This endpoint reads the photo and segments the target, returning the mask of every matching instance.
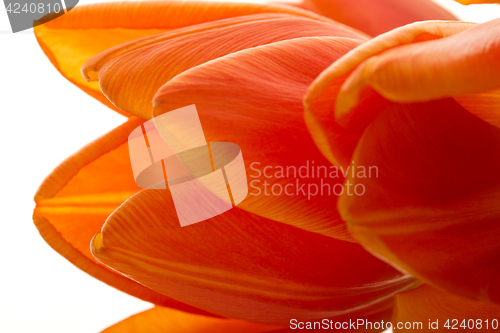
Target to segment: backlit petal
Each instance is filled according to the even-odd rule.
[[[359,103],[359,97],[365,88],[371,88],[389,100],[396,102],[414,102],[427,101],[452,96],[460,102],[460,95],[480,93],[497,88],[496,95],[500,89],[500,65],[497,60],[500,55],[500,20],[495,20],[482,24],[473,26],[461,32],[459,30],[467,27],[466,24],[450,24],[448,31],[454,34],[435,40],[430,40],[392,48],[382,53],[378,49],[359,60],[367,59],[357,67],[343,85],[336,101],[336,116],[338,121],[347,127],[354,126],[361,116],[356,116],[356,107]],[[491,113],[483,118],[481,109],[474,108],[474,104],[464,104],[473,113],[484,119],[490,117]],[[382,43],[390,41],[390,33],[382,37],[378,42],[373,40],[371,44],[386,48]],[[495,99],[495,109],[499,109],[498,95]],[[498,115],[495,120],[495,124],[500,124]],[[447,23],[439,23],[440,27]]]
[[[216,318],[186,313],[168,308],[160,307],[155,307],[132,316],[104,330],[102,333],[204,333],[254,333],[265,332],[273,330],[273,326],[269,326],[230,319]]]
[[[458,22],[421,22],[402,27],[377,37],[355,48],[333,63],[315,79],[308,89],[304,99],[306,114],[306,119],[309,130],[320,150],[331,163],[346,168],[350,163],[353,152],[362,131],[374,118],[386,104],[386,100],[369,87],[360,91],[356,91],[355,108],[350,107],[353,93],[340,91],[342,86],[353,70],[367,59],[391,48],[419,41],[444,37],[471,27],[474,24]],[[472,98],[468,104],[482,105],[484,111],[492,104],[484,102],[488,99],[480,99]],[[349,129],[342,128],[339,124]]]
[[[129,200],[111,215],[104,225],[101,233],[96,235],[92,243],[92,252],[98,260],[156,291],[189,304],[226,317],[255,322],[288,326],[290,319],[349,318],[371,314],[391,308],[393,293],[415,285],[414,280],[372,256],[358,244],[342,241],[306,231],[251,214],[236,207],[223,214],[186,227],[180,227],[169,189],[163,190],[143,190]]]
[[[309,87],[303,101],[305,112],[305,119],[307,127],[315,143],[323,155],[334,165],[346,169],[350,164],[354,150],[360,137],[358,131],[344,128],[336,122],[334,112],[335,98],[347,76],[345,75],[328,82],[324,87],[317,88],[318,79]],[[369,114],[374,108],[385,105],[386,101],[377,95],[372,92],[365,95],[366,100],[364,102],[370,106],[363,109]]]
[[[335,126],[328,124],[334,121],[331,116],[335,109],[335,119],[346,128],[359,129],[369,124],[385,104],[378,95],[370,88],[356,83],[357,76],[351,75],[353,71],[362,66],[371,58],[378,59],[376,56],[388,50],[400,46],[423,41],[441,38],[452,35],[472,27],[473,23],[453,22],[419,22],[393,30],[375,38],[357,47],[329,66],[310,86],[304,99],[307,109],[318,118],[323,118],[326,122],[324,126]],[[335,143],[332,139],[331,144],[334,151]]]
[[[83,67],[83,72],[97,78],[93,72],[98,72],[100,86],[105,95],[119,108],[131,114],[147,119],[152,117],[152,101],[155,94],[161,86],[180,73],[188,69],[233,52],[282,40],[311,36],[338,36],[364,39],[363,36],[351,29],[341,25],[282,14],[261,14],[229,19],[177,30],[142,40],[136,41],[105,52],[89,60]]]
[[[497,127],[500,127],[500,88],[489,90],[478,93],[464,94],[453,98],[467,110],[485,121]]]
[[[455,16],[434,2],[429,0],[413,0],[409,1],[393,0],[305,0],[304,7],[315,12],[374,36],[413,22],[428,20],[456,20]]]
[[[361,242],[365,247],[416,277],[434,286],[468,298],[487,302],[500,303],[500,266],[497,259],[500,254],[499,200],[500,192],[500,129],[474,116],[450,98],[431,102],[412,104],[390,104],[365,131],[355,152],[353,168],[376,166],[378,171],[377,177],[365,178],[349,175],[348,181],[357,186],[363,186],[365,191],[361,196],[342,196],[339,200],[339,209],[355,238]]]
[[[422,323],[421,330],[426,331],[430,331],[434,330],[438,331],[459,330],[470,332],[497,332],[499,326],[500,306],[491,304],[474,301],[435,289],[427,285],[424,285],[418,288],[398,294],[395,296],[395,307],[393,319],[393,323],[394,331],[416,331],[419,329],[410,329],[410,325],[405,329],[398,329],[398,323],[403,328],[405,323],[410,323],[411,327],[416,328],[413,323]],[[429,330],[429,323],[431,323],[431,330]]]
[[[97,82],[86,82],[81,75],[80,68],[85,61],[96,54],[122,43],[174,29],[212,21],[251,14],[280,12],[310,17],[319,17],[312,13],[288,6],[254,4],[244,3],[185,1],[142,1],[138,2],[114,2],[77,6],[68,13],[35,28],[35,33],[41,48],[58,71],[71,82],[92,96],[119,112],[102,94]]]
[[[41,185],[35,197],[37,205],[34,212],[34,222],[41,235],[51,247],[83,271],[108,284],[143,300],[192,312],[204,312],[157,293],[131,280],[97,262],[91,254],[89,245],[93,236],[100,231],[107,217],[121,204],[140,189],[134,184],[126,143],[130,131],[142,123],[139,119],[132,117],[129,121],[84,148],[64,162],[51,173]]]
[[[330,37],[309,37],[279,42],[237,52],[201,65],[176,76],[159,90],[155,98],[155,116],[191,104],[196,104],[207,142],[223,141],[235,143],[241,147],[250,187],[248,196],[238,207],[267,218],[332,237],[352,240],[336,209],[337,194],[341,193],[344,176],[327,161],[316,147],[305,125],[301,99],[310,82],[331,62],[359,44],[359,40]],[[283,173],[279,174],[279,168],[283,168]]]

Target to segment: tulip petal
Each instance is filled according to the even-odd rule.
[[[100,261],[136,281],[158,292],[210,312],[231,318],[274,325],[288,325],[291,319],[345,318],[372,314],[387,309],[391,306],[393,292],[415,286],[415,281],[372,256],[359,245],[319,235],[251,214],[236,207],[222,214],[196,224],[184,227],[180,226],[169,189],[163,190],[143,190],[126,202],[109,217],[100,233],[95,236],[92,242],[92,253]]]
[[[496,88],[496,95],[500,90],[500,66],[497,60],[500,55],[500,20],[494,20],[483,24],[479,24],[459,32],[463,28],[467,28],[466,24],[450,24],[449,29],[443,38],[393,48],[380,54],[380,48],[388,49],[382,43],[391,41],[392,34],[397,35],[398,31],[381,36],[380,41],[371,41],[372,45],[378,44],[379,48],[369,54],[356,61],[367,59],[358,66],[343,85],[336,101],[336,119],[343,125],[349,127],[356,123],[362,116],[356,116],[356,107],[359,103],[359,96],[365,88],[371,88],[387,99],[396,102],[419,102],[466,94],[480,93]],[[481,110],[467,104],[463,106],[473,107],[469,111],[484,119],[481,114]],[[494,118],[496,125],[500,123],[498,115]],[[439,27],[447,23],[438,23]],[[495,103],[500,99],[497,95]],[[446,34],[452,31],[452,35]],[[372,55],[378,53],[377,57]],[[490,117],[491,113],[485,117]]]
[[[123,43],[170,30],[212,21],[251,14],[280,12],[315,18],[319,16],[303,10],[287,6],[221,2],[181,1],[142,1],[140,2],[114,2],[77,6],[68,13],[35,28],[35,33],[41,48],[58,71],[71,82],[109,107],[123,114],[120,110],[112,105],[102,94],[97,82],[87,82],[81,77],[80,68],[85,61],[96,54]]]
[[[140,189],[134,184],[126,142],[131,131],[143,122],[135,117],[89,145],[65,161],[51,173],[41,185],[35,197],[36,207],[34,213],[34,222],[41,235],[50,246],[80,269],[100,280],[118,289],[143,300],[192,312],[206,313],[155,292],[127,278],[97,262],[90,252],[89,244],[93,236],[100,231],[107,217],[121,204]]]
[[[341,89],[342,86],[353,70],[370,57],[375,56],[388,49],[402,45],[424,40],[444,37],[464,30],[474,25],[469,23],[455,22],[421,22],[402,27],[377,37],[355,48],[333,63],[315,79],[308,89],[304,98],[307,124],[310,132],[323,155],[333,164],[347,168],[350,164],[352,155],[359,139],[361,130],[369,124],[386,104],[386,100],[372,89],[363,89],[356,97],[357,106],[353,109],[346,106],[350,100]],[[473,98],[469,100],[469,104],[485,110],[492,104],[484,102],[489,99],[484,98],[479,100]]]
[[[456,20],[456,17],[442,7],[430,0],[414,0],[410,1],[390,0],[379,0],[375,1],[369,0],[306,0],[303,7],[364,32],[372,36],[375,36],[413,22],[429,20]]]
[[[84,65],[83,72],[92,76],[92,72],[98,72],[100,86],[103,92],[115,105],[126,112],[148,120],[152,115],[152,101],[155,94],[161,86],[183,71],[219,57],[244,49],[283,40],[309,36],[336,36],[358,38],[365,38],[353,30],[342,25],[329,23],[283,14],[260,14],[236,19],[224,20],[158,35],[148,39],[130,43],[117,50],[110,50],[91,59]]]
[[[335,117],[339,124],[352,130],[361,130],[369,124],[385,104],[377,94],[369,87],[354,85],[352,72],[364,64],[369,59],[391,49],[400,46],[418,42],[446,37],[461,32],[475,25],[471,23],[455,22],[418,22],[394,30],[377,37],[357,47],[329,66],[310,86],[304,99],[306,107],[315,117],[327,120],[323,127],[331,127],[334,120],[330,115],[335,109]],[[344,155],[335,149],[335,140],[330,140],[331,149],[335,155]]]
[[[421,322],[423,330],[429,329],[429,323],[433,323],[432,330],[440,331],[459,330],[470,332],[497,332],[499,327],[500,307],[497,305],[479,302],[474,301],[435,289],[427,285],[423,285],[418,288],[395,295],[395,306],[393,320],[394,331],[403,331],[406,329],[397,329],[398,322],[402,328],[405,323],[410,323]]]
[[[494,89],[478,93],[466,94],[454,97],[454,99],[467,110],[478,117],[491,124],[497,127],[500,127],[500,89]]]
[[[209,333],[253,333],[266,332],[273,329],[273,326],[269,326],[230,319],[216,318],[186,313],[163,307],[155,307],[132,316],[104,330],[102,333],[162,333],[166,332],[171,333],[194,333],[198,332]]]
[[[87,60],[82,67],[82,74],[87,81],[92,80],[97,80],[99,71],[104,64],[114,58],[125,53],[137,50],[142,47],[149,46],[184,36],[196,33],[205,32],[234,25],[273,18],[298,17],[313,19],[321,22],[328,23],[332,25],[330,32],[336,27],[336,35],[349,37],[368,38],[364,34],[349,27],[321,16],[316,15],[307,11],[297,11],[274,8],[274,12],[270,10],[259,13],[249,15],[231,17],[227,19],[222,19],[193,25],[182,28],[182,27],[162,33],[146,37],[121,44],[106,50]]]
[[[321,154],[316,147],[305,126],[301,98],[310,82],[331,62],[359,44],[359,40],[331,37],[306,37],[274,43],[237,52],[193,68],[175,77],[161,88],[155,97],[154,116],[191,104],[195,104],[208,142],[226,141],[234,143],[241,147],[250,187],[248,197],[238,206],[245,210],[273,220],[289,224],[310,231],[345,240],[352,240],[336,209],[336,200],[341,192],[344,178],[342,171],[333,167]]]
[[[390,104],[365,131],[356,149],[353,160],[353,168],[377,166],[377,177],[367,178],[349,176],[347,180],[355,186],[361,184],[366,189],[362,196],[343,196],[339,199],[338,206],[354,237],[372,252],[419,279],[431,285],[468,298],[487,302],[500,303],[500,266],[496,263],[500,252],[500,229],[498,223],[500,216],[498,202],[500,195],[500,129],[474,116],[450,98],[431,102],[411,104]]]
[[[346,169],[350,164],[353,153],[361,135],[356,131],[351,129],[347,129],[341,126],[335,120],[334,111],[335,98],[347,76],[345,75],[328,82],[325,87],[318,88],[317,79],[313,83],[306,92],[303,102],[305,110],[305,119],[308,130],[321,153],[334,165]],[[370,112],[375,108],[383,106],[386,100],[381,100],[376,94],[371,95],[366,95],[366,101],[363,101],[370,106],[363,109]],[[321,91],[320,94],[316,94],[317,89]],[[364,119],[369,119],[369,115]]]

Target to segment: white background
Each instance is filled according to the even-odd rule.
[[[0,48],[1,52],[0,91],[0,149],[1,155],[0,176],[0,333],[24,332],[77,333],[94,333],[130,315],[151,307],[151,305],[120,292],[83,273],[50,248],[41,238],[32,222],[33,196],[38,186],[54,167],[84,145],[122,123],[125,118],[115,113],[68,82],[55,70],[40,49],[31,30],[12,35],[4,7],[0,5]],[[500,16],[500,5],[476,5],[466,7],[449,0],[438,0],[465,21],[483,22]],[[80,4],[96,2],[81,0]]]

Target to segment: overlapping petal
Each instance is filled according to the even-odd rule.
[[[483,65],[482,60],[473,58],[473,52],[479,57],[491,58],[493,53],[484,46],[478,47],[481,42],[475,35],[485,35],[478,28],[485,29],[487,35],[491,32],[487,26],[477,26],[471,23],[455,22],[419,22],[402,27],[377,37],[352,50],[330,66],[311,84],[304,99],[309,129],[318,146],[326,157],[334,164],[348,166],[359,136],[387,104],[387,99],[400,102],[420,101],[433,98],[439,98],[451,95],[466,109],[481,118],[497,126],[500,125],[499,109],[500,105],[500,89],[486,90],[486,86],[476,93],[456,90],[466,85],[480,87],[485,74],[496,70],[483,68],[475,74],[470,70],[477,64]],[[418,66],[406,50],[411,50],[416,54],[422,50],[426,55],[418,58],[429,63]],[[449,57],[451,44],[455,45],[457,51],[451,53],[455,59],[460,58],[455,63],[461,62],[463,68],[455,67]],[[458,77],[459,73],[475,77],[460,81]],[[476,85],[462,82],[481,82]],[[382,89],[376,82],[383,82]],[[459,37],[467,33],[465,40]],[[455,40],[460,40],[460,48]],[[472,43],[469,48],[466,43]],[[441,46],[441,52],[436,48]]]
[[[434,330],[438,331],[459,330],[470,332],[497,332],[499,327],[500,306],[497,305],[474,301],[435,289],[427,285],[412,290],[401,293],[395,296],[395,307],[393,319],[393,323],[394,331],[414,331],[418,330],[413,323],[422,323],[421,330]],[[429,329],[429,323],[432,323],[432,329]],[[408,325],[406,330],[404,324]],[[398,324],[402,329],[398,329]]]
[[[431,102],[411,104],[390,104],[365,131],[356,149],[353,160],[353,167],[378,166],[378,177],[369,179],[349,176],[348,180],[355,184],[363,184],[366,190],[363,196],[342,196],[339,200],[339,209],[343,218],[347,221],[351,232],[365,247],[416,277],[434,286],[468,298],[486,302],[500,303],[500,290],[497,282],[500,278],[500,266],[496,263],[500,253],[498,221],[500,217],[498,202],[500,195],[500,129],[474,116],[450,98]]]
[[[308,12],[286,6],[173,1],[107,4],[79,7],[60,18],[36,28],[37,39],[52,63],[70,81],[117,111],[147,119],[190,104],[196,104],[208,141],[232,141],[241,147],[248,172],[257,161],[262,172],[251,178],[272,188],[279,184],[280,193],[261,191],[228,212],[187,228],[180,228],[169,190],[138,190],[131,175],[126,149],[126,137],[141,121],[135,117],[70,158],[50,175],[37,193],[34,220],[42,236],[57,251],[86,272],[123,291],[153,303],[211,317],[184,313],[158,307],[134,316],[104,332],[139,332],[147,327],[147,331],[261,332],[275,329],[242,321],[288,326],[290,318],[302,320],[365,318],[387,318],[393,295],[420,284],[402,270],[434,286],[466,297],[452,296],[427,286],[399,295],[394,320],[411,320],[432,314],[442,318],[463,315],[459,307],[468,307],[490,319],[498,314],[498,306],[476,302],[469,299],[500,304],[499,267],[489,264],[499,256],[498,235],[500,176],[494,172],[500,168],[500,89],[498,57],[500,53],[500,20],[478,25],[455,22],[426,22],[399,28],[360,46],[367,37],[350,28]],[[453,20],[453,16],[430,1],[421,0],[401,5],[393,0],[358,2],[311,0],[302,6],[374,35],[413,21],[432,18]],[[267,176],[264,167],[328,166],[328,161],[340,167],[378,167],[376,180],[347,173],[325,181],[330,189],[345,182],[364,187],[363,195],[323,195],[324,181],[318,176]],[[372,256],[351,238],[336,208],[337,204],[354,237],[375,255],[392,263],[399,271]],[[425,311],[409,315],[408,301],[418,304]],[[371,16],[351,15],[359,5],[369,10]],[[285,190],[290,184],[307,190],[290,195]],[[385,14],[385,24],[370,19],[380,12]],[[436,313],[433,309],[438,303],[448,311]],[[83,65],[83,79],[78,70],[88,57],[97,54]],[[304,101],[305,115],[300,100],[310,85]],[[238,319],[213,318],[214,314]],[[387,101],[425,103],[395,104]]]
[[[352,72],[361,64],[371,57],[376,56],[384,51],[401,45],[444,37],[465,30],[473,25],[469,23],[455,22],[421,22],[402,27],[377,37],[363,44],[352,50],[331,65],[315,79],[308,89],[304,99],[305,111],[308,128],[316,143],[322,152],[333,164],[342,166],[346,168],[350,163],[353,152],[362,131],[376,116],[386,104],[387,100],[378,94],[374,89],[369,86],[357,90],[353,89],[346,91],[344,87],[352,80]],[[495,95],[487,99],[482,99],[482,109],[486,110],[496,100]],[[477,98],[471,98],[469,103],[478,105]],[[484,103],[489,99],[490,103]]]
[[[273,326],[264,325],[229,319],[217,318],[209,317],[182,312],[162,307],[155,307],[132,316],[104,330],[102,333],[162,333],[166,332],[171,333],[196,333],[200,332],[207,333],[232,333],[236,332],[243,333],[251,333],[268,332],[275,329]]]
[[[140,125],[142,121],[134,117],[114,130],[87,146],[65,161],[49,175],[40,187],[35,197],[36,205],[34,213],[34,221],[41,235],[50,246],[75,265],[87,273],[116,288],[146,301],[197,313],[206,313],[153,291],[121,275],[96,261],[90,251],[90,242],[95,233],[100,231],[107,217],[120,205],[140,189],[135,185],[131,169],[126,142],[131,130]]]
[[[360,137],[359,131],[345,128],[340,125],[335,119],[334,111],[335,99],[347,75],[343,75],[328,82],[325,87],[318,88],[317,84],[318,80],[317,78],[308,89],[304,99],[304,114],[307,127],[310,134],[321,153],[334,165],[346,169],[350,164],[352,155]],[[377,95],[372,90],[362,95],[364,104],[368,104],[371,107],[362,109],[365,113],[361,119],[370,119],[370,112],[386,104],[386,100]],[[325,71],[318,77],[321,77]]]
[[[117,107],[131,114],[148,119],[152,117],[152,100],[157,90],[172,78],[188,69],[225,55],[241,50],[282,40],[311,36],[334,36],[364,39],[364,36],[349,28],[333,22],[325,22],[283,14],[252,15],[176,30],[126,44],[98,55],[87,61],[82,70],[84,74],[97,80],[97,72],[102,91]]]
[[[80,69],[85,61],[96,54],[123,43],[170,30],[213,21],[252,14],[267,13],[287,13],[300,16],[322,19],[316,14],[288,6],[280,5],[268,5],[244,3],[186,1],[142,1],[140,2],[114,2],[77,6],[65,15],[39,26],[35,27],[35,34],[42,49],[57,70],[71,82],[92,96],[119,112],[102,94],[97,82],[87,82],[81,77]]]
[[[348,240],[352,240],[336,209],[337,194],[341,194],[344,177],[341,170],[333,168],[316,147],[306,129],[301,98],[310,83],[327,65],[361,42],[357,40],[331,37],[307,37],[279,42],[237,52],[193,68],[175,77],[160,89],[154,99],[156,116],[189,104],[195,104],[208,142],[226,141],[233,142],[241,147],[250,187],[248,196],[238,207],[264,217],[328,236]],[[283,173],[279,174],[279,168],[283,168]]]
[[[415,285],[414,280],[372,256],[357,244],[334,239],[306,231],[254,215],[236,207],[223,214],[187,227],[180,227],[170,193],[168,190],[143,190],[133,197],[112,214],[106,222],[100,234],[96,235],[92,243],[92,254],[101,262],[160,293],[216,314],[242,320],[288,326],[290,318],[305,319],[346,318],[373,314],[387,309],[392,305],[392,293]]]
[[[361,45],[347,54],[327,68],[310,86],[305,97],[305,103],[308,110],[318,118],[325,113],[329,115],[335,111],[335,117],[337,122],[347,128],[357,130],[364,129],[378,113],[385,104],[383,100],[373,89],[371,85],[361,81],[358,73],[362,72],[368,62],[380,58],[379,54],[391,49],[400,50],[404,45],[442,38],[458,33],[470,28],[474,24],[459,22],[419,22],[402,27],[377,37]],[[328,117],[322,116],[327,122]],[[330,122],[335,121],[330,116]]]
[[[398,1],[400,0],[379,0],[375,1],[369,0],[307,0],[303,2],[303,7],[320,14],[374,36],[413,22],[428,20],[456,20],[456,17],[440,6],[432,1],[428,0]]]
[[[500,55],[500,20],[494,20],[489,22],[472,27],[460,33],[435,41],[429,41],[391,50],[375,58],[371,58],[358,67],[343,87],[342,92],[345,96],[339,96],[338,105],[344,103],[348,96],[368,85],[372,87],[385,97],[393,101],[401,102],[424,101],[446,97],[479,92],[500,87],[500,67],[497,60]]]
[[[494,20],[481,25],[453,22],[422,22],[397,29],[372,40],[352,52],[326,70],[315,82],[310,89],[308,99],[321,98],[321,94],[328,93],[328,85],[334,85],[336,79],[353,70],[343,85],[335,100],[335,115],[338,122],[348,128],[357,128],[366,126],[377,114],[381,107],[372,108],[368,120],[364,113],[368,105],[360,96],[367,91],[374,90],[389,100],[396,102],[420,102],[452,96],[471,112],[484,119],[498,125],[500,121],[492,111],[500,108],[500,68],[496,60],[500,54],[500,20]]]

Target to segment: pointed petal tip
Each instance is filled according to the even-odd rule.
[[[102,237],[102,233],[98,233],[92,238],[91,242],[90,247],[91,245],[91,250],[92,254],[101,252],[104,250],[104,246]]]
[[[94,82],[99,80],[99,75],[97,71],[91,70],[89,66],[87,64],[88,61],[84,63],[81,68],[81,74],[85,81],[88,82]]]
[[[365,115],[367,107],[362,105],[366,99],[366,90],[371,90],[385,99],[400,103],[415,102],[423,102],[447,96],[459,96],[468,90],[457,90],[460,83],[451,85],[442,82],[438,90],[435,83],[429,88],[429,84],[424,83],[425,70],[421,70],[419,75],[408,76],[416,65],[408,59],[427,59],[428,63],[443,61],[438,57],[425,56],[435,49],[437,55],[444,44],[448,45],[458,38],[457,34],[461,34],[461,38],[465,36],[479,38],[486,34],[487,28],[496,29],[495,22],[479,25],[471,23],[450,21],[428,21],[412,23],[379,36],[359,46],[342,57],[323,72],[311,85],[305,97],[306,104],[310,105],[314,113],[314,105],[327,97],[335,101],[331,108],[335,110],[335,119],[341,126],[352,130],[351,125],[360,122],[361,115]],[[495,94],[484,94],[480,97],[475,90],[477,96],[466,99],[467,109],[481,118],[492,118],[490,113],[481,111],[485,104],[495,104]],[[326,96],[332,93],[333,89],[343,75],[350,76],[343,83],[336,96]],[[447,66],[435,66],[443,71],[441,77],[446,76]],[[416,82],[427,88],[423,89],[413,88]],[[371,106],[374,115],[380,110],[375,107]],[[483,89],[497,87],[493,84]],[[431,89],[432,93],[425,93],[426,89]],[[442,91],[441,95],[436,95],[435,91]],[[423,57],[418,57],[419,53],[423,53]],[[471,80],[459,80],[464,83]],[[379,106],[386,105],[382,102]],[[493,78],[487,82],[493,82]],[[450,76],[449,82],[453,81]]]

